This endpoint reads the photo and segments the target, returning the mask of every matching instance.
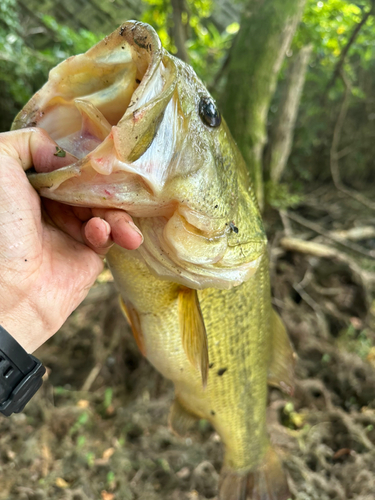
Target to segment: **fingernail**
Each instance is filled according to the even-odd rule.
[[[142,233],[136,225],[131,221],[128,222],[128,223],[132,229],[138,233],[142,238],[142,244],[144,240],[143,234]]]
[[[109,236],[111,232],[111,227],[110,225],[106,220],[102,219],[100,220],[105,224],[107,236]]]

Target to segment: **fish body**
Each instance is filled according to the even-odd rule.
[[[225,445],[225,461],[228,466],[243,471],[256,466],[260,456],[264,455],[269,442],[265,430],[265,412],[267,392],[267,375],[270,356],[271,334],[269,325],[272,309],[264,306],[269,298],[268,261],[265,255],[254,278],[229,290],[206,288],[197,292],[207,334],[210,367],[206,387],[203,386],[200,372],[189,362],[181,341],[181,331],[179,317],[179,301],[181,285],[156,278],[136,253],[116,247],[110,253],[108,261],[126,308],[126,315],[137,314],[141,334],[134,333],[141,350],[155,367],[167,378],[174,382],[176,400],[170,416],[170,424],[180,435],[186,431],[193,418],[203,418],[209,420],[220,435]],[[257,332],[251,336],[246,332]]]
[[[175,400],[170,413],[170,425],[175,432],[182,435],[197,418],[208,419],[220,435],[226,449],[219,493],[219,500],[287,500],[289,493],[284,474],[267,436],[265,419],[268,382],[290,392],[292,387],[293,355],[284,327],[271,306],[266,237],[246,166],[213,100],[192,69],[166,52],[154,30],[146,24],[129,21],[86,53],[68,59],[52,70],[48,81],[16,117],[13,128],[35,126],[44,128],[61,148],[76,156],[78,162],[57,171],[30,175],[30,181],[42,196],[77,206],[121,208],[131,214],[144,235],[144,243],[137,251],[129,251],[115,245],[108,254],[107,259],[121,296],[121,303],[140,350],[163,375],[174,382]]]

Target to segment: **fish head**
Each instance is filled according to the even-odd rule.
[[[41,196],[75,206],[123,209],[133,216],[145,236],[144,243],[138,251],[153,272],[159,276],[197,289],[208,287],[229,288],[240,284],[254,274],[266,250],[266,239],[256,200],[244,162],[214,101],[190,66],[170,55],[162,46],[158,36],[150,25],[130,20],[85,53],[70,57],[51,70],[48,81],[30,100],[14,120],[13,129],[32,126],[44,128],[61,148],[76,157],[75,163],[55,171],[30,174],[29,180]]]

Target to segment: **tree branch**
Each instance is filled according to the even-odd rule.
[[[344,97],[334,130],[330,154],[330,168],[333,181],[336,188],[340,191],[351,197],[368,208],[375,210],[375,204],[365,196],[358,192],[344,186],[341,179],[339,168],[339,156],[338,151],[343,125],[347,114],[349,97],[351,90],[350,82],[342,71],[341,74],[345,87]]]
[[[267,116],[271,100],[276,88],[278,74],[299,22],[306,0],[247,0],[241,18],[240,29],[233,43],[229,60],[225,87],[221,93],[219,103],[228,126],[244,158],[254,184],[255,191],[260,207],[263,207],[263,152],[266,141],[266,130]]]
[[[183,61],[186,62],[188,61],[188,56],[185,45],[186,39],[186,28],[182,21],[182,14],[187,13],[184,0],[171,0],[172,7],[173,11],[173,26],[172,33],[177,52],[176,56]]]
[[[346,45],[342,51],[331,78],[326,88],[326,94],[333,85],[340,74],[346,57],[350,49],[357,37],[361,29],[366,23],[369,18],[373,13],[374,9],[374,2],[370,10],[366,12],[361,20],[355,27]]]
[[[278,184],[287,164],[290,154],[292,146],[294,130],[303,88],[305,82],[307,69],[312,49],[312,45],[308,45],[299,50],[289,66],[280,101],[269,136],[269,140],[265,150],[264,159],[264,167],[270,179],[274,184]]]

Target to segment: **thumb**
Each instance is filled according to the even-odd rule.
[[[17,161],[24,171],[33,167],[39,172],[47,172],[58,169],[76,162],[77,158],[61,149],[42,128],[26,128],[15,131],[0,134],[0,156],[7,156],[12,158]]]

